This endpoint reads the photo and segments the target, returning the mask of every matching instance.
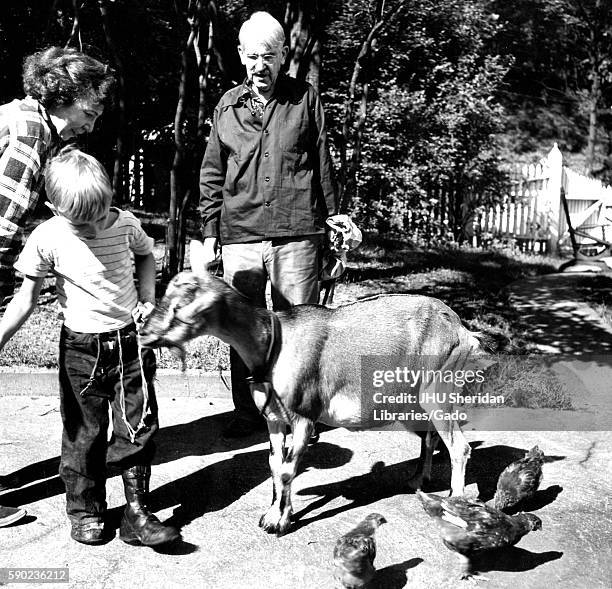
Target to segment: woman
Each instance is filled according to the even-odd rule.
[[[26,97],[0,106],[0,303],[14,291],[14,273],[13,266],[20,249],[24,224],[29,212],[35,208],[44,179],[43,174],[46,161],[57,152],[62,142],[93,130],[96,121],[113,93],[114,76],[106,65],[74,49],[52,47],[33,54],[24,60],[23,85]],[[0,527],[15,522],[25,515],[25,510],[0,506]]]

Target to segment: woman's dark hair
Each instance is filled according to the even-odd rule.
[[[71,105],[80,98],[87,97],[99,104],[104,104],[110,101],[113,93],[115,79],[112,71],[109,67],[95,59],[75,49],[69,48],[51,47],[28,56],[24,61],[23,76],[23,85],[25,93],[36,99],[46,108]]]

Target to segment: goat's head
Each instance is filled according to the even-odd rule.
[[[164,346],[182,351],[185,343],[196,337],[209,334],[217,326],[220,309],[223,303],[223,292],[226,287],[222,281],[208,274],[198,274],[190,272],[181,272],[172,279],[167,288],[165,295],[148,318],[140,331],[140,341],[143,346],[155,348]]]

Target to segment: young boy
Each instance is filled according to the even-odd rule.
[[[71,537],[85,545],[105,542],[104,518],[106,503],[105,483],[107,466],[121,469],[127,503],[120,529],[120,538],[129,544],[158,545],[176,540],[180,535],[176,529],[163,525],[147,509],[151,461],[154,453],[153,438],[158,429],[157,406],[152,380],[155,372],[155,357],[150,350],[139,349],[134,321],[142,320],[154,306],[155,264],[152,252],[153,240],[144,233],[138,220],[130,213],[111,207],[112,190],[108,176],[97,159],[75,149],[62,152],[50,162],[46,174],[46,192],[58,215],[42,223],[33,231],[15,265],[24,275],[23,285],[7,308],[0,324],[0,351],[34,310],[45,275],[50,271],[57,276],[56,287],[64,318],[60,338],[59,361],[60,403],[63,426],[60,473],[66,488],[67,512],[72,526]],[[109,402],[112,410],[113,430],[111,441],[107,442]],[[135,286],[131,253],[133,257],[139,289]]]

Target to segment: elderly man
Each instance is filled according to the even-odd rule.
[[[246,71],[246,80],[223,96],[214,111],[213,125],[201,169],[200,184],[200,206],[204,244],[204,264],[214,260],[220,245],[223,262],[225,280],[255,304],[266,306],[265,289],[269,278],[273,310],[283,310],[293,305],[318,302],[318,256],[327,217],[335,212],[335,195],[322,106],[318,94],[308,83],[295,80],[279,73],[288,51],[283,30],[279,22],[266,12],[256,12],[240,27],[238,52]],[[249,372],[233,349],[230,354],[233,398],[235,409],[234,417],[224,432],[226,438],[247,436],[264,424],[252,400],[246,378]]]

